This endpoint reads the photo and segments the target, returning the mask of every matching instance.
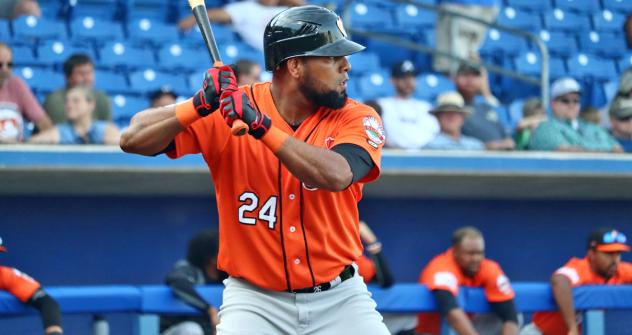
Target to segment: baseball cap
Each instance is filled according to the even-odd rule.
[[[625,94],[627,95],[631,90],[632,92],[632,68],[627,68],[621,76],[619,81],[618,92],[620,94]]]
[[[405,60],[396,63],[392,66],[391,73],[392,77],[396,78],[400,78],[404,77],[408,75],[416,76],[417,75],[417,71],[414,64],[409,60]]]
[[[4,246],[2,238],[0,236],[0,252],[7,252],[7,248]]]
[[[609,110],[609,115],[619,119],[627,118],[632,116],[632,98],[618,97],[612,103]]]
[[[569,77],[564,77],[566,78],[561,78],[553,82],[551,89],[551,98],[554,99],[560,96],[570,93],[576,93],[581,94],[581,87],[579,83],[574,79]]]
[[[627,240],[626,235],[619,231],[613,228],[607,227],[603,227],[590,234],[588,241],[588,245],[589,249],[593,249],[598,251],[607,252],[626,252],[630,251],[630,246],[626,244]]]
[[[458,68],[457,71],[457,75],[466,74],[473,74],[480,75],[481,73],[481,67],[477,65],[469,63],[461,63]]]
[[[451,91],[440,94],[437,99],[436,106],[430,113],[435,114],[442,112],[446,112],[451,111],[456,112],[460,112],[468,116],[471,114],[471,111],[465,107],[464,98],[457,92]]]

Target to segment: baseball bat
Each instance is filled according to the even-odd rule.
[[[213,66],[221,66],[223,65],[214,35],[212,31],[204,0],[188,0],[191,9],[201,33],[206,46],[213,62]],[[238,119],[233,122],[231,132],[234,136],[240,136],[246,134],[248,130],[248,126],[241,120]]]

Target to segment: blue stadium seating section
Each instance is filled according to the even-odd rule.
[[[179,32],[176,27],[177,20],[191,13],[187,3],[162,0],[87,0],[64,2],[53,0],[41,0],[42,18],[20,17],[10,21],[0,20],[0,40],[8,42],[14,47],[16,70],[28,68],[37,73],[45,69],[57,79],[61,77],[61,64],[69,55],[79,52],[87,54],[93,58],[98,69],[97,84],[107,92],[145,99],[149,90],[168,84],[180,93],[187,93],[197,88],[201,74],[211,63],[197,27],[187,32]],[[632,1],[612,0],[503,0],[497,19],[499,24],[528,31],[541,38],[550,51],[550,80],[567,75],[575,76],[593,91],[586,96],[596,97],[592,104],[607,103],[606,83],[616,82],[619,74],[632,65],[632,53],[625,43],[622,24],[632,11]],[[400,60],[411,59],[423,73],[418,79],[420,86],[415,96],[432,100],[449,80],[440,77],[438,88],[425,85],[424,81],[433,76],[430,56],[373,39],[358,40],[367,46],[367,51],[350,57],[352,68],[348,95],[364,101],[393,93],[389,77],[390,66]],[[406,3],[372,0],[354,0],[349,9],[352,27],[391,34],[434,46],[436,37],[434,29],[437,13]],[[491,28],[480,51],[485,61],[535,77],[540,73],[540,54],[533,42]],[[228,25],[214,24],[212,28],[225,63],[231,63],[241,58],[248,58],[264,64],[262,53],[246,44]],[[537,88],[513,80],[491,75],[492,89],[507,106],[515,99],[537,92]],[[147,68],[166,75],[175,82],[143,83],[141,74]],[[336,8],[341,13],[344,0],[320,0],[311,2]],[[206,0],[207,8],[223,6],[228,0]],[[36,83],[35,93],[39,96],[53,88]],[[423,0],[428,4],[437,5],[436,0]]]

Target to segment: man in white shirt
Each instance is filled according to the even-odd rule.
[[[396,92],[396,96],[381,98],[377,100],[382,109],[382,116],[387,140],[386,145],[391,148],[408,149],[414,150],[422,148],[425,145],[439,132],[439,126],[435,117],[428,113],[433,106],[428,102],[414,98],[413,94],[416,88],[416,70],[414,64],[408,60],[394,64],[391,75],[391,80]]]

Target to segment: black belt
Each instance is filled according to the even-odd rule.
[[[338,285],[344,281],[353,277],[356,271],[353,265],[347,265],[338,276],[331,281],[326,283],[321,284],[311,287],[294,290],[288,290],[288,292],[295,293],[314,293],[326,291]]]

